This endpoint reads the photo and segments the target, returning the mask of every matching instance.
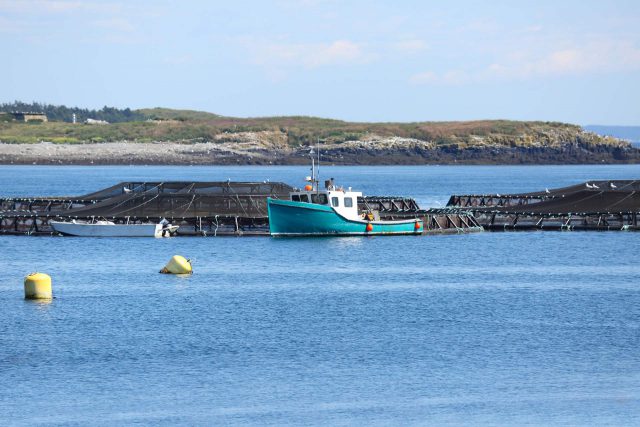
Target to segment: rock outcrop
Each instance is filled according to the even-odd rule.
[[[399,128],[399,133],[413,132],[419,136],[399,136],[366,131],[351,132],[322,129],[327,135],[321,145],[321,161],[336,164],[565,164],[588,163],[640,163],[640,151],[624,141],[587,132],[576,126],[535,122],[496,122],[507,130],[500,132],[498,126],[489,127],[469,124],[475,122],[455,122],[451,124],[430,124],[409,129]],[[285,127],[267,130],[220,130],[197,123],[192,124],[203,127],[199,134],[204,136],[186,139],[174,137],[175,124],[162,123],[168,130],[154,129],[155,140],[141,139],[109,141],[95,136],[69,144],[57,137],[38,137],[39,143],[15,143],[0,133],[0,164],[252,164],[304,164],[308,162],[309,144],[315,142],[309,136],[306,143],[300,143],[300,137]],[[387,134],[390,126],[379,125]]]

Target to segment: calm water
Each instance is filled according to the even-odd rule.
[[[0,236],[0,425],[640,425],[640,233],[557,232],[517,232],[445,236],[305,239],[239,238],[99,239]],[[591,178],[640,178],[639,166],[571,167],[395,167],[325,168],[320,173],[371,194],[413,195],[424,206],[444,205],[450,193],[529,191],[573,184]],[[0,167],[3,196],[86,193],[122,180],[281,180],[298,185],[307,168],[103,167]],[[22,277],[35,269],[52,275],[56,298],[50,305],[23,301]],[[184,279],[156,273],[174,253],[194,259],[195,274]]]

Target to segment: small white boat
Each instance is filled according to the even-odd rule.
[[[64,235],[87,237],[157,237],[155,238],[174,236],[179,226],[174,226],[167,224],[115,224],[114,222],[101,220],[99,221],[80,221],[72,220],[71,222],[53,221],[49,223],[55,231]]]

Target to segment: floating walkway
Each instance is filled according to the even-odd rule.
[[[456,209],[442,208],[421,209],[414,199],[401,197],[375,196],[361,197],[358,201],[360,210],[377,212],[380,218],[384,220],[397,220],[411,218],[417,218],[422,219],[424,226],[424,230],[423,234],[454,233],[472,232],[483,231],[483,227],[478,223],[470,212],[462,212]]]
[[[520,194],[452,195],[447,206],[455,211],[472,213],[478,223],[488,230],[530,230],[534,229],[553,230],[640,230],[638,219],[640,215],[640,180],[595,180],[567,187]]]
[[[292,187],[282,182],[123,182],[96,192],[79,196],[18,198],[0,198],[0,234],[50,235],[54,233],[48,222],[58,221],[105,219],[118,224],[158,223],[163,217],[179,227],[178,235],[210,236],[233,235],[269,235],[269,229],[266,198],[288,198]],[[453,211],[449,209],[422,210],[412,198],[376,196],[358,198],[359,209],[363,211],[373,211],[383,219],[423,218],[425,234],[478,231],[482,229],[470,213]]]

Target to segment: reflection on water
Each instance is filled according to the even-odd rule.
[[[332,244],[342,249],[355,249],[363,246],[363,237],[350,237],[344,236],[346,237],[335,238]],[[393,238],[393,236],[383,236],[383,238]],[[375,236],[369,236],[372,238]],[[365,237],[368,238],[370,237]]]
[[[37,309],[42,310],[48,310],[50,304],[51,305],[53,301],[53,299],[26,299],[24,300],[26,304],[35,305]]]

